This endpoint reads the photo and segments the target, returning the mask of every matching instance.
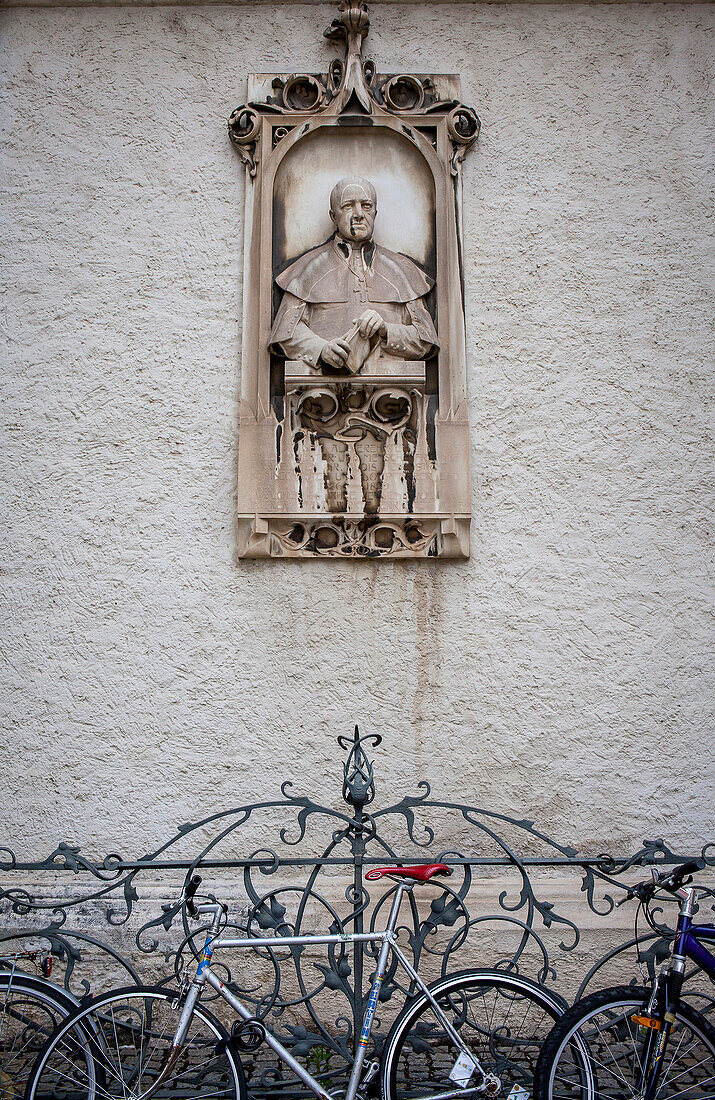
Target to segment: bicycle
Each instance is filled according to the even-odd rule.
[[[681,1100],[711,1100],[715,1095],[715,1028],[704,1015],[681,998],[687,958],[715,981],[715,958],[703,944],[715,941],[715,925],[693,923],[697,894],[713,896],[711,889],[688,885],[694,872],[706,866],[703,860],[686,862],[668,873],[652,868],[652,880],[631,886],[621,904],[633,897],[640,899],[636,920],[636,940],[638,913],[642,909],[651,928],[662,934],[649,909],[661,889],[675,896],[679,902],[679,914],[670,956],[664,963],[651,989],[620,985],[595,992],[576,1002],[558,1021],[545,1042],[537,1064],[533,1100],[668,1100],[676,1096]]]
[[[221,934],[227,923],[227,906],[215,901],[194,902],[200,876],[191,876],[180,899],[190,917],[211,916],[196,969],[186,970],[177,991],[154,987],[120,989],[95,998],[63,1023],[41,1052],[28,1084],[26,1100],[62,1096],[65,1100],[147,1100],[151,1097],[187,1100],[245,1100],[248,1094],[240,1054],[265,1042],[303,1085],[322,1100],[353,1100],[373,1093],[379,1083],[383,1099],[446,1100],[450,1098],[501,1095],[516,1100],[528,1097],[540,1042],[566,1006],[562,998],[524,977],[504,971],[475,970],[459,972],[427,986],[397,943],[397,923],[402,899],[418,885],[453,872],[445,863],[425,866],[374,868],[365,875],[370,880],[388,877],[396,883],[386,928],[376,931],[237,938]],[[256,1018],[212,968],[221,950],[296,948],[322,944],[346,948],[355,943],[379,945],[376,968],[346,1090],[331,1091],[282,1045],[263,1019]],[[394,1023],[384,1043],[381,1060],[366,1059],[376,1008],[390,955],[408,974],[413,992]],[[218,994],[237,1017],[230,1032],[199,1000],[206,987]]]
[[[39,951],[28,951],[0,957],[0,1012],[0,1100],[21,1100],[29,1074],[40,1050],[59,1023],[78,1007],[79,1002],[71,994],[48,981],[52,968],[52,955]],[[43,977],[38,977],[17,968],[19,962],[35,964]]]

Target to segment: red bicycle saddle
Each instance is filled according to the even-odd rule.
[[[407,878],[423,882],[427,881],[436,875],[452,875],[452,870],[447,864],[439,863],[440,864],[422,865],[403,867],[393,867],[373,868],[364,875],[367,880],[377,880],[384,876],[389,876]]]

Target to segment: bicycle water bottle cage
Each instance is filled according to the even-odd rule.
[[[452,869],[444,863],[403,867],[393,867],[373,868],[366,873],[365,878],[372,881],[387,876],[422,882],[426,882],[436,875],[452,875]]]

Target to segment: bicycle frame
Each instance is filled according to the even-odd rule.
[[[706,924],[694,925],[690,914],[682,913],[679,919],[673,949],[673,958],[687,957],[695,963],[715,982],[715,957],[700,941],[711,942],[715,944],[715,926]]]
[[[361,1081],[363,1066],[381,986],[384,980],[388,956],[392,953],[420,991],[428,998],[437,1017],[455,1044],[458,1051],[472,1061],[476,1070],[484,1076],[481,1065],[444,1013],[424,982],[396,942],[395,928],[403,895],[413,890],[413,886],[399,881],[385,930],[372,932],[263,937],[234,937],[217,935],[222,907],[217,905],[197,905],[198,912],[213,912],[214,919],[206,940],[193,982],[186,998],[174,1040],[174,1048],[178,1053],[186,1035],[194,1006],[205,983],[209,984],[234,1010],[244,1020],[253,1020],[254,1015],[227,987],[211,969],[211,960],[215,951],[223,949],[274,948],[323,944],[380,943],[375,979],[370,992],[348,1085],[340,1100],[356,1100]],[[305,1067],[301,1065],[268,1029],[264,1028],[266,1042],[277,1055],[320,1100],[339,1100],[334,1094],[328,1092]],[[448,1100],[452,1098],[474,1096],[480,1092],[480,1085],[430,1095],[429,1100]]]

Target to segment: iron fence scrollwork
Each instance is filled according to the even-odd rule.
[[[220,881],[241,882],[243,904],[230,926],[250,935],[296,935],[312,931],[360,932],[380,926],[393,891],[384,888],[375,901],[363,877],[368,866],[442,861],[452,865],[453,877],[435,890],[411,893],[400,937],[416,968],[437,978],[464,965],[498,966],[515,972],[525,967],[543,984],[557,983],[559,966],[576,952],[582,934],[572,909],[549,896],[554,871],[581,875],[580,891],[589,910],[604,918],[613,912],[617,896],[638,868],[692,859],[692,853],[675,852],[662,840],[647,841],[631,856],[586,855],[545,835],[532,821],[474,805],[434,797],[428,783],[390,805],[376,809],[375,770],[369,755],[383,742],[379,734],[361,736],[356,726],[353,736],[337,738],[345,756],[342,767],[342,804],[336,807],[296,792],[290,779],[282,784],[280,798],[241,805],[180,826],[175,835],[140,859],[130,860],[111,852],[98,861],[85,856],[78,847],[62,842],[43,860],[21,860],[10,848],[0,848],[0,868],[7,880],[0,887],[0,910],[5,915],[0,954],[41,942],[64,964],[63,984],[81,997],[91,992],[98,979],[97,954],[124,982],[146,980],[147,966],[175,977],[196,950],[196,934],[178,900],[182,878],[200,867],[205,882],[220,895]],[[343,1080],[361,1024],[374,968],[374,948],[361,942],[328,946],[321,957],[301,947],[278,950],[255,949],[255,968],[246,971],[244,952],[237,956],[235,971],[224,974],[239,996],[326,1080]],[[667,949],[669,930],[665,924],[660,934],[627,939],[588,964],[579,992],[623,959],[633,957],[651,976]],[[248,1061],[251,1096],[303,1095],[264,1054]],[[411,990],[394,968],[387,973],[380,997],[385,1020]],[[150,916],[139,888],[173,871],[172,887]],[[241,857],[246,836],[263,838],[279,817],[274,844]],[[83,879],[82,890],[52,889],[70,873]],[[77,926],[88,907],[94,915],[89,931]],[[698,855],[712,866],[714,845],[708,843]],[[482,911],[485,896],[493,902],[492,886],[497,888],[496,909]],[[378,1048],[387,1030],[381,1021],[375,1037]],[[183,921],[183,937],[176,945],[176,922]],[[101,938],[96,927],[103,922],[112,934]],[[137,931],[132,925],[139,910],[143,910]],[[314,854],[292,854],[308,845]],[[542,869],[546,876],[536,884],[533,876]],[[131,927],[134,946],[124,942]]]

